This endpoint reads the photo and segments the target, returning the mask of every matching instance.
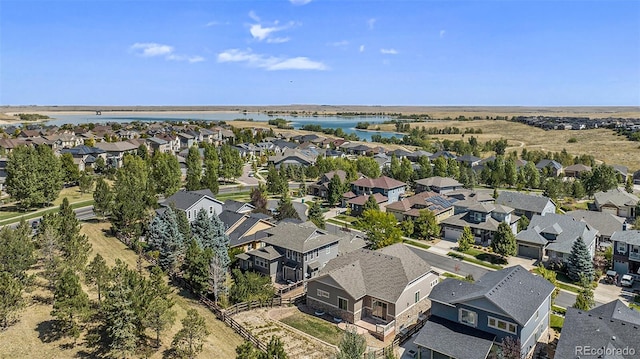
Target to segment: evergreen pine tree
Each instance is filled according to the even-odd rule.
[[[367,346],[366,340],[363,335],[358,334],[356,329],[352,327],[348,327],[345,331],[339,346],[340,351],[336,359],[361,359],[366,350]]]
[[[576,301],[573,306],[574,308],[585,311],[591,310],[595,305],[594,294],[591,285],[591,281],[585,276],[581,275],[579,280],[581,284],[581,288],[578,293],[576,297]]]
[[[177,332],[173,339],[172,347],[180,357],[195,358],[202,350],[204,340],[210,333],[206,326],[205,319],[199,315],[195,309],[188,309],[186,317],[182,319],[182,326],[184,327]]]
[[[179,257],[182,253],[184,246],[184,240],[180,231],[179,231],[176,217],[171,207],[167,207],[161,215],[156,216],[149,227],[148,240],[153,249],[159,252],[158,262],[162,269],[169,273],[173,273]]]
[[[85,273],[86,281],[90,284],[95,284],[97,289],[98,295],[98,302],[101,303],[102,301],[102,294],[108,284],[110,276],[110,270],[105,260],[100,254],[96,254],[96,255],[87,267]]]
[[[102,177],[98,177],[96,183],[96,187],[93,194],[94,204],[94,212],[100,217],[104,218],[109,215],[112,207],[113,198],[113,194],[109,186],[106,182]]]
[[[212,251],[203,251],[201,247],[197,244],[196,240],[192,238],[188,243],[182,268],[185,278],[190,284],[196,294],[201,295],[205,295],[209,290],[209,266],[212,255]]]
[[[471,248],[472,245],[475,244],[475,239],[470,227],[466,226],[465,226],[463,230],[462,234],[458,240],[458,250],[463,252],[466,251]]]
[[[71,207],[67,198],[65,197],[59,209],[59,225],[58,229],[62,253],[64,262],[69,266],[77,273],[83,271],[88,259],[88,256],[91,250],[91,245],[86,235],[80,233],[80,223]]]
[[[266,352],[260,352],[257,359],[289,359],[284,349],[284,345],[279,337],[273,335],[268,343]]]
[[[321,207],[319,201],[315,201],[317,202],[312,202],[312,203],[309,209],[308,219],[314,223],[318,228],[324,229],[325,227],[325,222]]]
[[[203,207],[197,212],[195,220],[191,224],[191,233],[192,237],[197,243],[201,248],[205,248],[213,246],[214,237],[213,226],[213,221],[209,217],[207,212]]]
[[[0,271],[0,328],[7,328],[12,323],[18,312],[18,311],[24,307],[24,300],[22,296],[23,284],[10,273],[5,271]]]
[[[373,210],[378,211],[381,209],[380,208],[374,195],[372,193],[368,198],[366,202],[364,204],[362,210],[363,212],[369,210]]]
[[[136,316],[133,308],[132,310],[131,289],[127,282],[126,266],[118,259],[114,268],[114,283],[107,292],[104,304],[102,310],[105,317],[106,330],[109,341],[109,349],[113,357],[128,357],[132,355],[136,348],[136,328],[135,324]]]
[[[277,214],[273,217],[277,220],[280,221],[287,218],[300,219],[299,215],[293,206],[292,202],[288,195],[284,194],[278,203]]]
[[[580,237],[573,243],[567,265],[567,273],[570,279],[576,282],[580,280],[582,274],[589,282],[594,279],[595,273],[591,256],[582,238]]]
[[[53,310],[50,314],[57,318],[62,332],[75,338],[78,338],[80,334],[79,320],[86,315],[89,308],[89,302],[87,294],[83,291],[78,277],[71,268],[67,268],[62,273],[57,281],[54,293],[54,299]]]
[[[227,292],[226,284],[228,269],[230,264],[229,249],[229,238],[225,233],[225,224],[215,215],[211,218],[213,233],[213,239],[211,247],[205,244],[205,250],[211,250],[212,254],[210,264],[210,276],[212,287],[216,300],[220,297],[220,295]]]

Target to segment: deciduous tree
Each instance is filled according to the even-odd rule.
[[[512,256],[517,254],[517,246],[515,236],[512,231],[510,226],[506,222],[501,222],[491,242],[491,247],[494,252],[503,257],[508,256]]]
[[[461,235],[457,242],[458,244],[458,250],[463,252],[466,251],[471,248],[472,245],[475,244],[475,238],[470,228],[471,227],[465,226]]]
[[[316,202],[312,202],[310,207],[309,210],[308,219],[314,223],[318,228],[324,229],[325,227],[325,222],[322,210],[319,202],[317,200]]]
[[[419,213],[419,217],[415,220],[414,227],[414,232],[418,237],[419,239],[428,240],[434,237],[438,237],[440,234],[440,227],[437,223],[435,216],[432,211],[428,210],[421,210]]]
[[[94,204],[94,212],[100,217],[104,218],[109,215],[110,215],[113,204],[113,193],[110,187],[102,177],[98,177],[96,184],[96,188],[93,194]]]
[[[155,151],[151,159],[151,172],[150,176],[153,181],[154,189],[155,193],[164,195],[166,197],[173,195],[180,187],[182,176],[179,163],[177,159],[173,154]]]
[[[156,204],[157,200],[153,193],[153,185],[149,175],[149,169],[145,161],[135,156],[125,155],[124,166],[117,171],[116,174],[114,203],[112,213],[114,227],[119,234],[123,235],[126,242],[138,237],[142,230],[142,225],[149,215],[148,208]]]
[[[397,225],[397,220],[393,214],[372,210],[364,212],[360,223],[369,241],[374,249],[382,248],[395,243],[401,242],[402,238],[402,232]]]

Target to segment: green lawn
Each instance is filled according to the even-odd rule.
[[[408,239],[403,239],[403,242],[411,245],[425,249],[429,249],[430,247],[429,245],[416,241]]]
[[[60,209],[57,205],[46,209],[30,212],[20,212],[16,213],[12,216],[0,220],[0,225],[5,225],[13,223],[18,222],[23,218],[27,220],[35,218],[40,217],[47,213],[56,212]],[[94,200],[87,200],[89,201],[77,202],[71,204],[72,209],[74,209],[93,205]]]
[[[230,193],[218,194],[216,195],[216,199],[223,201],[230,199],[239,200],[249,200],[250,198],[250,191],[242,191],[238,192],[234,192]]]
[[[350,223],[356,222],[358,219],[358,218],[350,216],[344,215],[345,214],[341,214],[335,217],[335,218],[342,221]]]
[[[556,305],[552,305],[552,310],[557,313],[562,314],[566,314],[566,309]]]
[[[550,327],[558,331],[561,331],[563,326],[564,320],[564,318],[555,314],[550,314]]]
[[[339,345],[340,342],[343,336],[343,331],[334,324],[322,319],[300,312],[296,312],[293,315],[280,319],[281,322],[321,340],[334,345]]]
[[[499,265],[493,264],[489,262],[477,259],[478,258],[471,257],[455,252],[450,252],[446,255],[456,258],[472,263],[476,264],[492,269],[496,270],[503,269],[503,266]]]
[[[482,261],[497,265],[504,265],[508,262],[502,257],[498,255],[474,248],[471,248],[466,251],[462,252],[475,258]]]
[[[640,304],[632,303],[629,304],[630,308],[634,309],[638,311],[640,311]]]

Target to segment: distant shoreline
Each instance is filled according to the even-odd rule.
[[[476,117],[483,119],[490,117],[532,116],[606,118],[640,118],[640,106],[552,106],[548,107],[522,106],[375,106],[353,105],[318,105],[228,106],[97,106],[0,106],[0,123],[22,122],[11,115],[21,113],[37,113],[53,117],[57,115],[95,115],[97,111],[101,111],[102,115],[167,114],[172,114],[193,112],[204,113],[236,113],[240,114],[261,113],[271,113],[276,116],[283,115],[318,116],[344,114],[383,115],[397,114],[408,115],[428,115],[434,119],[455,118],[463,116],[469,119]]]

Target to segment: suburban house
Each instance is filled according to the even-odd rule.
[[[519,216],[526,216],[529,220],[535,215],[543,215],[547,213],[556,213],[556,204],[550,199],[543,196],[527,194],[513,191],[501,191],[495,201],[496,204],[508,206],[514,209],[514,213]]]
[[[95,147],[96,147],[106,152],[106,161],[107,165],[114,168],[118,168],[122,167],[125,154],[132,153],[136,153],[138,146],[129,142],[123,141],[118,142],[101,142],[95,143]]]
[[[315,164],[316,159],[319,154],[315,149],[310,148],[302,150],[303,149],[293,149],[287,148],[279,155],[269,156],[268,161],[269,163],[274,165],[278,169],[283,165],[289,166],[291,165],[307,167]]]
[[[558,162],[554,160],[542,159],[536,164],[536,168],[541,172],[546,172],[551,175],[557,177],[564,173],[564,169],[562,165]]]
[[[456,160],[460,163],[465,165],[469,168],[474,168],[479,165],[482,160],[481,158],[474,156],[470,154],[465,154],[465,155],[457,157]]]
[[[625,191],[625,190],[618,188],[603,192],[594,193],[594,206],[601,212],[608,212],[624,218],[634,219],[636,216],[636,209],[639,201],[638,197]]]
[[[595,254],[596,238],[598,231],[587,223],[567,215],[548,213],[543,216],[538,215],[534,215],[527,228],[517,234],[516,239],[518,246],[518,255],[541,260],[546,257],[550,260],[567,261],[574,243],[577,240],[583,240],[592,258]]]
[[[238,213],[248,213],[252,212],[255,208],[252,204],[231,199],[224,201],[223,208],[223,210],[228,211],[226,210]]]
[[[193,191],[179,191],[167,198],[165,200],[162,204],[163,208],[172,205],[178,210],[185,212],[189,221],[192,222],[196,219],[198,211],[201,209],[205,209],[210,217],[214,215],[220,215],[222,211],[223,202],[216,199],[211,191],[207,189],[203,190]]]
[[[152,150],[153,152],[170,153],[172,152],[172,148],[171,143],[170,143],[163,139],[155,137],[150,137],[145,139],[146,141],[146,146]]]
[[[582,174],[590,172],[592,168],[589,166],[582,164],[575,164],[573,165],[567,166],[564,170],[565,177],[567,177],[580,178]]]
[[[308,186],[308,194],[326,199],[328,197],[329,189],[329,183],[333,177],[333,176],[337,175],[340,179],[341,183],[345,184],[347,177],[346,171],[340,170],[336,170],[323,174],[317,182]]]
[[[629,273],[634,275],[637,280],[640,280],[640,230],[617,231],[611,236],[611,240],[613,243],[613,269],[620,275],[628,274]]]
[[[60,150],[60,154],[69,153],[72,155],[74,163],[77,165],[80,171],[83,171],[87,168],[93,168],[98,157],[102,157],[106,164],[106,158],[107,156],[106,151],[96,147],[91,147],[83,145],[71,148],[67,148]]]
[[[425,191],[410,197],[404,198],[386,206],[386,212],[394,214],[399,221],[410,219],[414,220],[420,215],[420,211],[427,209],[435,215],[437,221],[440,222],[454,214],[454,204],[457,200],[448,196],[434,192],[429,191]]]
[[[611,237],[614,232],[625,230],[625,218],[620,217],[611,213],[583,210],[572,211],[566,212],[566,215],[568,215],[579,221],[583,221],[589,224],[590,226],[598,231],[596,245],[600,248],[611,245]]]
[[[501,222],[505,222],[510,226],[513,233],[517,234],[517,223],[520,218],[513,213],[513,208],[506,206],[483,202],[478,202],[466,208],[460,213],[455,214],[441,221],[440,225],[442,229],[444,239],[456,241],[460,238],[465,227],[470,227],[476,242],[484,246],[489,245]]]
[[[195,137],[187,133],[182,133],[182,132],[177,134],[177,136],[180,142],[180,148],[190,148],[195,144],[197,144]]]
[[[310,222],[306,222],[299,224],[288,222],[282,222],[277,226],[263,231],[267,236],[261,239],[265,245],[260,248],[252,250],[237,256],[240,261],[240,268],[246,270],[251,269],[270,276],[274,282],[280,281],[287,282],[297,282],[315,277],[328,261],[339,255],[340,251],[339,243],[342,238],[331,234],[318,228]]]
[[[439,274],[431,269],[430,265],[406,246],[400,243],[376,251],[361,249],[339,256],[329,261],[316,277],[307,282],[307,305],[312,308],[324,311],[347,322],[368,329],[370,333],[382,340],[386,339],[415,322],[420,316],[428,311],[430,304],[427,299],[432,289],[439,281]]]
[[[640,351],[640,312],[628,307],[619,299],[602,305],[588,311],[584,311],[573,308],[568,308],[565,316],[562,333],[558,341],[555,353],[555,358],[606,358],[627,359],[638,358]],[[596,352],[602,348],[606,348],[611,355]],[[595,353],[591,352],[591,348],[596,349]]]
[[[426,191],[430,191],[438,193],[443,194],[463,188],[463,184],[452,178],[435,176],[432,177],[421,179],[415,181],[415,192],[418,193]]]
[[[245,252],[254,249],[259,249],[262,245],[262,241],[267,235],[264,231],[276,226],[268,220],[272,217],[267,215],[258,213],[241,213],[224,210],[219,216],[220,220],[225,224],[225,233],[229,238],[229,244],[230,248],[240,248]]]
[[[390,204],[398,201],[405,192],[406,184],[403,182],[385,176],[373,179],[367,178],[362,178],[355,181],[351,182],[351,190],[343,195],[344,205],[350,204],[353,216],[360,213],[364,204],[371,194],[374,196],[379,204]]]
[[[546,339],[550,321],[551,295],[555,288],[550,282],[529,272],[523,266],[519,265],[487,273],[473,283],[451,278],[446,279],[434,287],[429,296],[431,303],[431,316],[414,340],[420,351],[420,358],[486,359],[494,345],[500,345],[504,338],[510,337],[520,341],[522,357],[529,357],[538,341]]]

